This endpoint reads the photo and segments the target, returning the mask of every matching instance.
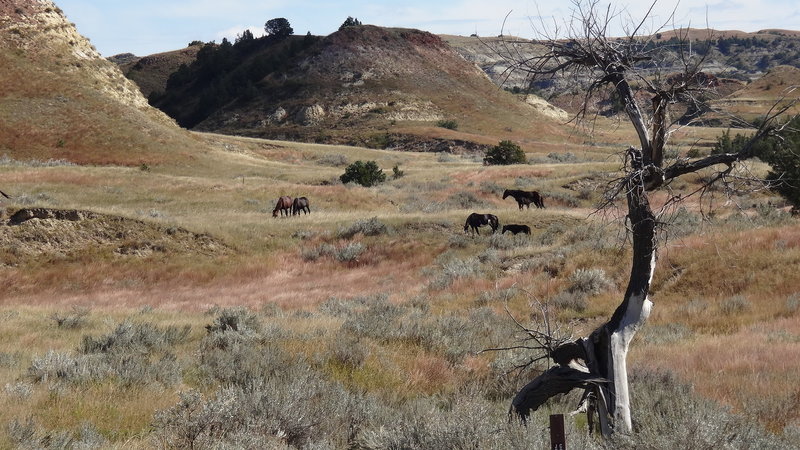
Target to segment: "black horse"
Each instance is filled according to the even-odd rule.
[[[532,203],[538,208],[545,208],[543,201],[543,197],[536,191],[510,190],[505,190],[502,198],[505,199],[509,196],[512,196],[518,203],[519,209],[522,210],[524,206],[528,206]]]
[[[499,221],[496,215],[488,214],[483,214],[473,213],[468,216],[465,223],[464,230],[465,234],[471,226],[473,233],[479,234],[479,227],[489,225],[492,229],[493,234],[498,229],[499,225]]]
[[[310,214],[310,208],[308,199],[305,197],[299,197],[294,199],[292,206],[292,215],[299,215],[301,211],[305,214]]]
[[[531,231],[530,227],[527,225],[510,224],[503,226],[501,234],[503,234],[508,231],[515,235],[521,232],[530,235]]]

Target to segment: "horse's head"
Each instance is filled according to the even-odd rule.
[[[505,190],[503,194],[503,195],[502,199],[505,199],[510,195],[509,190]]]
[[[272,216],[275,217],[279,216],[278,215],[278,211],[280,211],[276,208],[277,209],[273,210]]]

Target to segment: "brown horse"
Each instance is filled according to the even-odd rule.
[[[534,191],[512,190],[505,190],[502,198],[505,199],[509,196],[512,196],[518,203],[519,209],[522,210],[524,206],[528,206],[532,203],[538,208],[544,208],[543,197],[538,192]]]
[[[299,197],[294,199],[292,207],[292,215],[299,215],[301,211],[305,214],[307,213],[310,214],[310,208],[308,199],[305,197]]]
[[[474,234],[479,234],[479,227],[489,225],[492,229],[493,234],[499,226],[499,221],[496,215],[488,214],[483,214],[473,213],[468,216],[463,229],[465,233],[471,228]]]
[[[272,213],[273,217],[277,217],[279,213],[288,217],[291,211],[293,203],[293,199],[288,196],[281,196],[278,200],[276,205]]]

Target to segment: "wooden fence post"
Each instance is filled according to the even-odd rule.
[[[550,426],[551,446],[551,450],[566,450],[566,439],[564,425],[564,414],[554,414],[550,416]]]

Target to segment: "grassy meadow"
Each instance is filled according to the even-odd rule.
[[[480,350],[512,345],[520,336],[508,312],[525,324],[536,318],[536,302],[546,303],[566,335],[582,336],[607,319],[622,298],[630,266],[619,204],[597,213],[603,190],[622,166],[616,152],[630,136],[606,123],[607,131],[584,143],[523,143],[531,164],[499,167],[482,166],[482,155],[402,152],[195,134],[203,149],[178,162],[124,166],[78,166],[58,160],[0,159],[0,187],[13,198],[2,203],[8,214],[24,206],[88,210],[104,215],[85,224],[36,219],[16,227],[0,225],[4,256],[0,272],[0,399],[0,448],[545,448],[548,444],[547,413],[572,411],[578,402],[577,393],[554,400],[524,428],[506,417],[512,395],[536,374],[511,370],[529,354]],[[769,192],[730,197],[713,190],[663,214],[667,223],[653,287],[654,314],[634,341],[631,357],[635,435],[607,442],[588,436],[585,415],[568,416],[568,448],[684,448],[692,445],[728,448],[788,448],[800,446],[800,391],[790,375],[800,371],[800,226]],[[497,214],[502,224],[528,224],[532,235],[464,234],[464,219],[471,211]],[[355,160],[375,160],[389,181],[373,188],[341,184],[337,177]],[[705,153],[721,130],[686,128],[678,132],[673,158],[695,148]],[[312,214],[272,218],[275,201],[281,195],[309,197]],[[547,209],[519,211],[513,198],[500,198],[506,188],[542,191]],[[693,191],[698,179],[686,178],[671,187],[676,193]],[[129,231],[111,227],[109,217],[126,217]],[[194,237],[178,241],[175,229],[186,230]],[[653,201],[666,204],[669,195],[658,193]],[[766,168],[754,163],[749,170],[763,174]],[[393,179],[393,166],[404,174]]]

